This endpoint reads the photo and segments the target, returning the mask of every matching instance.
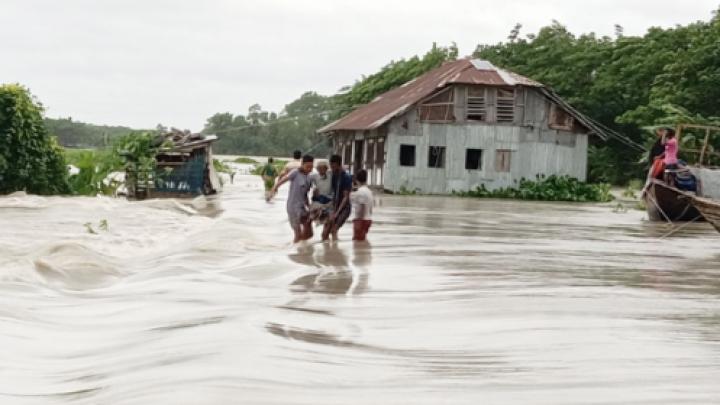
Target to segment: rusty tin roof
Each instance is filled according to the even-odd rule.
[[[416,103],[433,93],[437,90],[451,84],[477,84],[493,86],[516,86],[545,87],[541,84],[521,75],[496,67],[488,61],[476,59],[462,59],[449,62],[377,97],[369,103],[358,108],[336,121],[318,130],[320,133],[338,130],[368,130],[377,128],[394,117],[404,113]]]

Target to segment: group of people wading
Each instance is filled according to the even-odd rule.
[[[372,223],[373,194],[367,185],[367,171],[359,170],[353,177],[342,167],[342,158],[338,155],[332,155],[329,160],[329,165],[323,161],[314,166],[315,160],[311,155],[302,156],[301,151],[294,151],[293,161],[288,162],[275,181],[276,173],[271,160],[261,171],[267,192],[266,197],[268,201],[273,198],[279,188],[286,183],[290,183],[287,201],[287,211],[288,219],[294,233],[294,242],[311,239],[313,235],[313,222],[323,223],[322,240],[338,240],[338,232],[352,214],[353,234],[353,241],[364,241]]]

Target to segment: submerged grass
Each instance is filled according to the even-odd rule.
[[[275,161],[271,164],[275,167],[276,173],[280,174],[284,168],[287,163],[287,161],[281,160],[273,160]],[[250,172],[253,174],[258,175],[262,175],[263,169],[264,168],[266,164],[256,163],[256,164],[255,168]]]
[[[242,164],[257,164],[260,163],[256,160],[251,158],[245,157],[239,157],[232,161],[235,163]]]

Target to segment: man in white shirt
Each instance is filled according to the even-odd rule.
[[[328,170],[328,164],[324,161],[319,161],[316,166],[317,172],[311,173],[309,177],[313,190],[312,201],[310,207],[310,217],[320,223],[324,223],[325,219],[327,218],[332,207],[333,196],[332,187],[332,177]]]
[[[351,192],[350,197],[350,201],[352,205],[353,215],[353,241],[365,241],[370,228],[372,224],[372,210],[374,201],[372,192],[367,185],[367,170],[359,170],[355,175],[355,181],[358,187],[356,191]]]

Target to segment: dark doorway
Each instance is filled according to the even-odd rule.
[[[364,140],[355,140],[355,146],[353,166],[353,173],[357,172],[363,168]]]

